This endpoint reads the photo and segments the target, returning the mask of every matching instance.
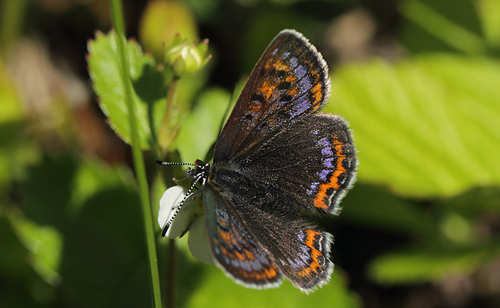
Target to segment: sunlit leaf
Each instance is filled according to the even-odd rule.
[[[15,228],[20,239],[31,254],[31,258],[30,263],[40,276],[44,278],[47,283],[55,286],[61,281],[58,272],[61,255],[62,243],[63,245],[61,235],[55,228],[47,226],[38,226],[30,221],[25,219],[19,215],[12,215],[10,219],[13,219],[13,227]]]
[[[124,186],[133,182],[133,176],[130,170],[123,166],[114,166],[112,167],[99,160],[89,158],[81,162],[76,171],[74,180],[75,182],[74,189],[71,196],[71,202],[74,206],[73,211],[75,212],[90,198],[98,192],[111,188]]]
[[[282,285],[277,288],[261,290],[249,289],[239,285],[234,282],[229,278],[218,268],[214,266],[207,267],[207,272],[197,290],[190,298],[186,299],[186,307],[206,307],[208,302],[211,306],[223,308],[228,307],[295,307],[299,308],[308,307],[314,302],[314,306],[352,308],[357,307],[361,307],[358,297],[345,288],[345,282],[341,274],[335,272],[328,284],[308,295],[293,287],[290,282],[284,281]]]
[[[20,120],[24,118],[24,109],[22,105],[21,98],[11,77],[3,62],[0,60],[0,102],[3,102],[0,106],[0,124]]]
[[[40,301],[47,302],[52,300],[55,294],[55,289],[47,280],[51,282],[57,282],[51,278],[57,277],[52,270],[53,260],[58,260],[58,258],[46,260],[42,257],[47,257],[46,253],[52,256],[59,256],[59,251],[50,252],[50,248],[59,248],[49,245],[54,243],[49,240],[48,247],[39,247],[44,253],[33,258],[34,246],[27,247],[24,236],[19,234],[18,230],[18,222],[19,215],[11,213],[11,218],[0,214],[0,232],[2,235],[0,239],[0,248],[2,252],[2,256],[0,259],[0,270],[4,281],[9,282],[4,284],[2,288],[2,295],[0,298],[0,306],[7,307],[20,305],[24,307],[31,307],[40,305]],[[41,234],[41,241],[37,243],[40,246],[47,240],[46,234]],[[41,274],[46,279],[41,279]]]
[[[125,91],[119,74],[119,60],[114,31],[106,35],[97,32],[96,39],[88,43],[89,55],[88,60],[90,73],[95,91],[99,97],[99,104],[109,120],[109,124],[124,141],[130,143],[131,136],[127,105],[125,101]],[[142,149],[149,149],[156,139],[155,135],[160,128],[165,108],[167,90],[163,74],[157,70],[152,56],[143,54],[139,45],[133,41],[127,41],[126,46],[128,56],[131,80],[134,91],[133,95],[140,144]]]
[[[378,61],[342,67],[333,77],[332,102],[324,110],[342,115],[350,122],[359,154],[360,165],[358,175],[360,180],[385,185],[401,194],[418,197],[442,196],[455,195],[477,185],[500,185],[500,164],[496,163],[500,155],[500,131],[498,124],[500,120],[500,97],[497,86],[500,82],[500,62],[481,58],[474,59],[442,55],[434,55],[406,61],[393,65]]]

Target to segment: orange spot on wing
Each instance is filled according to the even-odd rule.
[[[220,220],[219,218],[218,223],[220,223],[221,226],[225,227],[229,226],[228,225],[227,221],[225,221],[221,219]]]
[[[319,83],[320,79],[320,78],[319,74],[317,70],[312,70],[310,71],[310,75],[312,75],[313,79],[313,83]]]
[[[253,260],[255,259],[255,255],[251,252],[250,251],[245,249],[244,252],[246,256],[249,260]]]
[[[275,90],[276,86],[266,80],[261,85],[258,90],[259,90],[260,94],[261,92],[268,100]]]
[[[277,276],[277,272],[275,268],[274,267],[274,266],[268,269],[265,269],[265,276],[269,278],[272,278]]]
[[[236,251],[235,254],[235,255],[238,259],[243,261],[246,260],[246,257],[242,254]]]
[[[314,207],[322,209],[328,209],[328,204],[324,201],[328,197],[327,192],[331,187],[336,190],[340,188],[340,184],[338,182],[338,177],[342,174],[346,172],[346,170],[341,163],[346,159],[345,155],[341,155],[343,143],[338,141],[337,137],[333,136],[334,140],[333,144],[337,155],[336,169],[335,170],[330,178],[328,183],[321,184],[319,187],[319,190],[314,201]]]
[[[285,79],[285,81],[292,83],[294,83],[296,80],[297,79],[295,75],[288,75]]]
[[[304,269],[301,272],[297,273],[301,276],[308,276],[313,272],[317,274],[318,274],[318,270],[322,267],[319,263],[318,257],[323,255],[322,252],[315,248],[314,245],[316,241],[316,236],[321,234],[320,233],[320,232],[314,230],[308,229],[306,230],[307,236],[306,244],[311,250],[311,257],[313,261],[311,262],[310,266]]]
[[[282,70],[289,71],[290,69],[289,65],[284,63],[281,61],[277,61],[273,63],[273,67],[278,70]]]
[[[318,105],[315,106],[315,109],[319,108],[319,101],[320,103],[323,97],[322,91],[322,85],[319,83],[318,82],[311,90],[312,94],[313,92],[314,103]]]
[[[297,88],[294,88],[290,90],[289,89],[288,94],[291,96],[296,96],[298,95],[298,91]]]
[[[250,280],[258,281],[262,281],[269,280],[277,276],[279,274],[273,264],[270,268],[263,269],[262,271],[253,271],[249,272],[245,271],[241,271],[241,274],[246,278]]]
[[[219,229],[219,234],[223,242],[227,243],[231,243],[231,236],[229,232],[224,232],[223,230]]]

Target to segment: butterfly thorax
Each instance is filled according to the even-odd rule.
[[[227,162],[218,162],[211,164],[206,184],[211,189],[219,194],[236,207],[249,207],[259,208],[266,211],[285,212],[289,210],[286,208],[275,209],[280,203],[278,199],[283,198],[273,187],[260,181],[256,178],[247,170],[234,161]]]
[[[242,170],[235,164],[230,162],[218,162],[210,165],[208,176],[207,180],[210,185],[219,191],[225,188],[233,188],[239,190],[247,191],[251,183],[250,179],[242,174]]]

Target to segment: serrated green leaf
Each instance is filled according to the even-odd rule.
[[[469,58],[446,55],[433,55],[407,61],[394,65],[378,61],[341,67],[333,79],[332,102],[324,111],[341,114],[350,122],[359,154],[360,165],[358,175],[360,180],[385,185],[401,194],[416,197],[447,196],[455,195],[476,186],[483,185],[499,186],[500,182],[500,165],[496,162],[500,154],[500,96],[497,88],[500,83],[500,62],[481,58]]]
[[[125,101],[125,91],[119,74],[119,59],[117,52],[115,33],[111,32],[106,35],[97,32],[96,39],[88,44],[89,56],[88,60],[90,73],[95,91],[99,97],[99,105],[108,118],[111,126],[115,131],[125,142],[130,143],[131,135],[128,117],[128,111]],[[160,128],[165,108],[167,88],[165,83],[164,76],[156,67],[152,56],[143,54],[139,45],[134,41],[128,41],[126,45],[129,63],[131,80],[134,90],[133,94],[136,111],[136,116],[140,145],[142,149],[150,149],[156,139],[155,134]]]

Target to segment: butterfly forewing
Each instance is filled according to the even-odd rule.
[[[316,111],[323,106],[328,98],[330,88],[327,65],[314,46],[309,43],[301,34],[291,30],[285,30],[280,32],[267,48],[253,70],[231,114],[218,139],[215,149],[214,162],[225,161],[239,157],[243,157],[276,131]]]

